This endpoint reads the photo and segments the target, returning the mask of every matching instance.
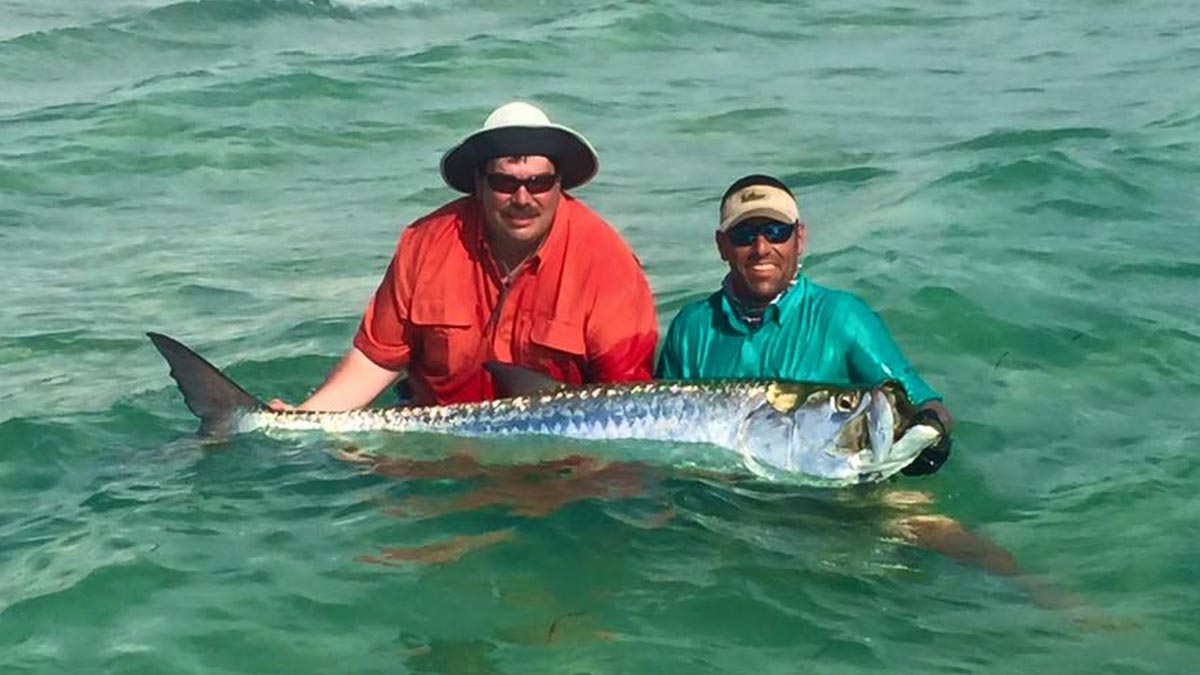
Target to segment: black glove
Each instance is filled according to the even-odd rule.
[[[900,471],[904,476],[920,476],[933,474],[943,465],[950,455],[951,445],[951,438],[944,425],[934,410],[926,408],[915,413],[906,430],[914,426],[924,424],[938,429],[940,433],[937,443],[925,449],[907,466]]]

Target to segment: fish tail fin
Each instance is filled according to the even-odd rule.
[[[235,415],[238,411],[264,409],[265,405],[219,371],[216,367],[181,343],[165,335],[151,332],[146,334],[170,366],[170,375],[176,382],[188,407],[201,421],[200,434],[207,436],[217,436],[226,434]]]

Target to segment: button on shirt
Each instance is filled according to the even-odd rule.
[[[381,284],[365,312],[353,344],[373,362],[391,371],[407,368],[414,404],[434,404],[488,400],[498,394],[482,363],[489,360],[521,364],[572,385],[650,379],[657,336],[657,320],[650,287],[633,252],[611,227],[575,198],[563,194],[550,230],[537,253],[508,275],[501,274],[488,249],[481,209],[472,197],[462,197],[407,227]]]
[[[656,376],[666,379],[758,378],[872,386],[890,378],[899,381],[913,403],[918,405],[940,397],[908,363],[878,316],[852,293],[822,287],[800,276],[794,285],[765,310],[760,326],[753,327],[740,317],[724,291],[718,291],[706,299],[685,306],[671,324],[660,355]]]

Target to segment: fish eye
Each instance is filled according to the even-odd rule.
[[[858,394],[854,392],[846,392],[837,394],[833,397],[832,402],[834,409],[839,412],[851,412],[857,407],[859,400]]]

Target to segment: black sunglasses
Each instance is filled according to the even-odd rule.
[[[727,239],[735,246],[743,247],[752,245],[760,234],[771,244],[782,244],[791,238],[796,228],[796,223],[784,223],[771,221],[754,224],[745,224],[739,225],[726,232]]]
[[[517,192],[523,185],[530,194],[539,194],[547,192],[553,188],[559,178],[557,174],[541,174],[522,179],[511,175],[500,173],[486,173],[485,179],[490,189],[497,193],[510,194]]]

